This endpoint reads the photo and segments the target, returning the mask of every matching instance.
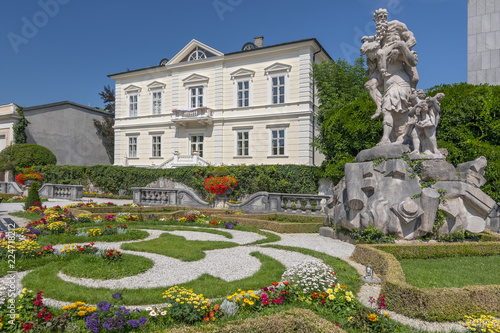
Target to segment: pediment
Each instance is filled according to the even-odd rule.
[[[126,93],[139,92],[143,89],[139,87],[134,85],[129,85],[129,86],[124,89],[124,90]]]
[[[207,52],[213,56],[221,56],[225,55],[221,52],[205,44],[200,42],[195,39],[193,39],[169,61],[168,61],[167,65],[177,64],[185,60],[191,53],[197,49],[201,49],[205,52]]]
[[[273,72],[284,71],[289,72],[291,68],[291,66],[286,64],[280,63],[277,62],[270,66],[265,68],[264,70],[265,70],[266,75]]]
[[[181,81],[185,82],[183,83],[186,84],[197,83],[208,82],[209,78],[205,76],[201,75],[194,73],[196,74],[192,74]]]
[[[253,77],[255,73],[255,71],[247,69],[241,68],[235,71],[230,74],[232,79],[240,77],[245,77],[249,76]]]
[[[164,89],[166,85],[167,84],[163,83],[157,81],[153,81],[153,82],[147,85],[147,86],[149,90],[158,89]]]

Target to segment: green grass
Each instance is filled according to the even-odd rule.
[[[500,255],[476,257],[452,257],[432,259],[404,259],[400,260],[401,265],[405,275],[407,283],[417,287],[430,289],[434,288],[451,287],[461,288],[470,285],[486,285],[495,284],[500,285],[500,277],[499,273],[500,261]]]
[[[39,236],[36,241],[42,246],[59,244],[78,243],[103,242],[117,242],[135,240],[142,239],[146,238],[149,234],[145,231],[133,229],[128,229],[126,233],[122,234],[105,235],[97,236],[76,236],[64,233],[57,235],[53,234]]]
[[[195,261],[203,259],[205,255],[204,251],[234,247],[240,245],[232,242],[197,241],[189,241],[185,239],[185,237],[163,233],[159,238],[140,242],[122,244],[121,248],[125,250],[129,250],[146,252],[159,254],[185,261]]]
[[[324,217],[319,217],[294,215],[274,214],[272,214],[267,217],[267,220],[276,222],[287,223],[323,223],[324,221]]]
[[[9,213],[9,215],[27,219],[27,220],[32,221],[38,220],[41,218],[39,213],[28,213],[21,211],[16,211],[18,212],[13,212]]]
[[[22,281],[23,285],[27,288],[35,290],[44,290],[44,297],[65,301],[74,302],[79,300],[91,304],[95,304],[102,300],[112,301],[111,294],[118,290],[112,290],[104,288],[91,288],[64,281],[57,276],[58,271],[68,264],[69,259],[64,258],[36,269],[25,276]],[[224,297],[235,292],[238,289],[258,289],[264,286],[269,286],[272,282],[280,280],[285,268],[280,262],[260,253],[252,253],[252,255],[261,261],[261,267],[259,271],[250,277],[235,281],[227,282],[223,280],[206,274],[188,283],[178,285],[191,289],[196,293],[201,293],[208,298],[215,298]],[[123,295],[123,305],[138,305],[163,303],[162,293],[167,290],[169,286],[145,289],[131,289],[119,290]]]
[[[341,259],[316,251],[303,248],[286,246],[274,245],[265,245],[264,247],[274,248],[279,249],[298,252],[303,254],[312,256],[321,260],[326,264],[332,267],[337,274],[338,282],[343,285],[347,286],[349,290],[356,294],[358,293],[363,283],[359,278],[360,276],[354,267],[353,267]]]
[[[11,271],[23,271],[33,269],[47,264],[53,262],[55,258],[52,256],[45,256],[34,258],[23,258],[16,256],[15,262],[13,267],[10,267],[7,258],[2,258],[0,261],[0,277],[7,275]]]
[[[231,239],[234,237],[231,233],[216,229],[217,228],[203,228],[195,227],[197,228],[192,227],[174,226],[155,226],[145,225],[141,225],[139,226],[134,226],[134,227],[142,229],[164,230],[165,231],[186,231],[203,232],[220,235],[226,238]]]
[[[70,261],[62,270],[64,274],[75,277],[84,278],[103,280],[114,279],[119,279],[124,277],[136,275],[146,271],[152,267],[154,263],[150,259],[140,256],[128,254],[122,254],[122,260],[116,261],[111,261],[103,258],[97,255],[82,255],[78,258]]]

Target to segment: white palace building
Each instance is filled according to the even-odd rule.
[[[257,37],[254,42],[246,43],[241,51],[225,54],[196,40],[190,42],[171,59],[163,59],[158,66],[109,75],[115,82],[116,101],[115,126],[115,165],[167,168],[188,165],[284,164],[320,165],[324,157],[312,148],[311,143],[318,132],[316,121],[317,105],[311,73],[313,62],[319,63],[331,58],[316,39],[307,39],[263,47],[263,37]]]

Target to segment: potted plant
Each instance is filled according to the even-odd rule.
[[[25,167],[24,169],[23,167],[23,172],[18,174],[15,179],[16,179],[17,184],[30,186],[31,184],[32,183],[36,181],[37,182],[41,181],[42,178],[40,174],[33,171],[32,167]]]

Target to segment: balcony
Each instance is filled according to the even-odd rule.
[[[207,107],[198,107],[200,108],[177,109],[172,110],[172,122],[180,126],[186,126],[189,124],[200,124],[205,125],[212,124],[213,120],[213,110]]]

